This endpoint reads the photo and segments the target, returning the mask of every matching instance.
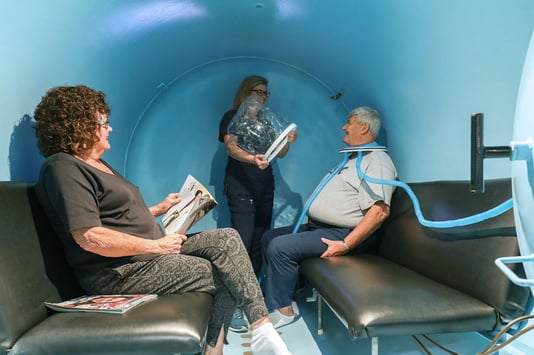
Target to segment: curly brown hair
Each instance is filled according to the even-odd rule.
[[[43,156],[47,157],[58,152],[62,152],[75,155],[79,155],[91,148],[99,140],[98,133],[99,125],[97,121],[100,114],[109,116],[111,109],[106,100],[106,96],[103,92],[94,90],[84,85],[76,86],[62,86],[53,88],[48,91],[37,106],[34,113],[35,127],[39,150]]]
[[[251,90],[258,85],[263,84],[267,86],[268,82],[266,78],[257,75],[253,75],[247,77],[243,79],[238,88],[233,102],[233,108],[238,109],[245,99],[251,94]]]

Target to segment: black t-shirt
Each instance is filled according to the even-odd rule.
[[[236,114],[237,110],[233,109],[228,111],[223,115],[219,127],[219,142],[224,142],[224,136],[229,133],[228,132],[228,128],[231,121],[233,117]]]
[[[255,165],[239,161],[229,156],[226,168],[226,176],[232,176],[252,188],[252,185],[274,185],[274,180],[272,167],[270,164],[267,169],[261,170]],[[224,136],[228,134],[228,127],[237,110],[233,109],[226,112],[222,118],[219,127],[219,141],[224,143]]]
[[[93,167],[78,159],[68,154],[58,153],[47,158],[41,169],[39,181],[36,186],[37,197],[46,211],[57,233],[64,244],[67,260],[74,269],[79,277],[95,274],[105,268],[119,265],[138,260],[146,260],[154,257],[154,255],[146,255],[127,257],[106,257],[85,251],[76,243],[69,232],[78,229],[102,226],[110,229],[148,239],[158,239],[165,235],[161,227],[146,205],[137,187],[125,179],[107,164],[114,174],[109,174]]]

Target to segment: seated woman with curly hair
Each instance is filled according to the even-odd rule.
[[[40,151],[45,157],[36,189],[39,198],[64,245],[67,259],[74,269],[81,287],[89,294],[125,294],[144,293],[167,294],[195,291],[206,292],[214,296],[214,312],[210,319],[207,334],[207,354],[222,354],[224,342],[233,311],[237,305],[246,312],[252,328],[252,351],[256,354],[289,354],[288,349],[270,322],[264,300],[247,253],[238,233],[230,228],[205,231],[189,237],[179,234],[165,235],[155,217],[163,214],[180,201],[179,195],[173,192],[155,206],[147,207],[138,189],[101,158],[104,152],[110,149],[109,136],[112,131],[109,120],[110,108],[103,93],[84,86],[51,88],[35,109],[36,131]]]

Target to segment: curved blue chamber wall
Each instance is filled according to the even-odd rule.
[[[228,224],[225,198],[221,195],[225,153],[217,139],[219,119],[231,104],[237,86],[244,75],[259,74],[269,78],[269,106],[288,121],[297,123],[300,136],[285,159],[275,160],[276,186],[275,225],[291,222],[323,174],[341,159],[338,149],[343,147],[341,128],[350,109],[365,104],[379,109],[385,123],[379,143],[387,145],[403,182],[470,178],[470,113],[484,112],[486,145],[507,145],[512,139],[516,106],[521,75],[534,25],[534,3],[530,0],[498,1],[357,0],[328,2],[317,0],[146,0],[40,1],[20,0],[0,3],[0,89],[0,180],[35,181],[40,163],[31,126],[33,110],[47,89],[54,86],[84,84],[106,92],[112,107],[112,148],[104,158],[140,187],[149,204],[176,190],[189,172],[204,181],[221,205],[198,225],[199,230]],[[511,177],[511,163],[506,158],[485,161],[485,178]]]
[[[257,74],[268,77],[270,95],[267,105],[288,121],[298,124],[299,138],[285,158],[273,160],[276,182],[274,225],[286,225],[296,220],[304,202],[325,173],[342,159],[337,150],[343,148],[341,128],[350,109],[365,104],[379,109],[384,121],[379,143],[387,146],[403,182],[470,179],[470,114],[484,112],[484,145],[502,146],[514,141],[528,142],[534,135],[534,38],[534,0],[493,1],[481,0],[331,0],[99,0],[83,1],[61,0],[5,0],[0,3],[0,180],[35,182],[42,159],[37,150],[32,125],[33,110],[46,90],[53,86],[84,84],[107,93],[112,109],[111,149],[103,157],[140,188],[149,204],[158,202],[171,191],[176,191],[189,173],[197,177],[213,192],[220,205],[193,228],[204,229],[230,225],[222,184],[226,156],[223,145],[217,141],[219,120],[231,104],[237,85],[246,75]],[[531,160],[490,159],[484,161],[484,178],[513,177],[515,215],[522,255],[531,255],[534,248],[534,168]],[[528,278],[534,278],[534,263],[525,263]]]

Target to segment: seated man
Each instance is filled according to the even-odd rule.
[[[269,317],[276,329],[294,321],[298,313],[293,297],[298,275],[299,262],[310,257],[326,257],[344,255],[350,252],[364,253],[369,252],[372,247],[372,238],[367,239],[389,215],[391,198],[395,188],[389,185],[375,184],[360,179],[356,167],[358,153],[352,153],[347,161],[335,174],[326,174],[330,179],[318,194],[307,212],[308,222],[300,226],[297,233],[293,234],[294,227],[284,227],[271,230],[264,234],[263,239],[264,268],[266,273],[265,294],[266,304],[270,312]],[[343,142],[351,147],[374,142],[379,134],[381,123],[377,110],[367,107],[359,107],[349,113],[347,122],[342,128],[345,133]],[[382,150],[363,151],[360,166],[363,173],[373,178],[389,180],[396,180],[396,170],[392,161],[386,152]]]

